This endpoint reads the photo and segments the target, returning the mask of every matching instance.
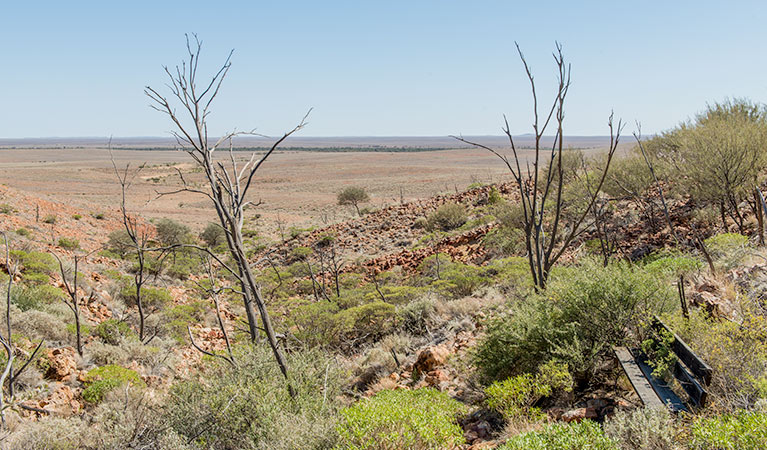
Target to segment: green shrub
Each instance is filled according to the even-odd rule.
[[[695,353],[712,367],[713,371],[709,390],[709,403],[716,406],[723,411],[752,408],[764,395],[763,387],[767,381],[767,317],[750,312],[744,307],[743,316],[736,322],[712,318],[707,312],[699,309],[690,310],[689,319],[683,318],[681,314],[663,316],[665,323],[688,344]]]
[[[704,239],[704,243],[710,255],[726,270],[733,268],[747,255],[749,247],[748,237],[735,233],[724,233]]]
[[[95,404],[99,403],[109,391],[127,384],[138,387],[145,387],[145,384],[136,371],[116,365],[107,365],[90,370],[86,375],[84,383],[86,387],[82,393],[83,399],[90,403]]]
[[[167,257],[165,261],[165,273],[169,276],[180,280],[184,280],[188,279],[190,275],[200,273],[201,261],[194,250],[186,249],[182,250],[177,250]]]
[[[57,220],[57,217],[54,215],[47,215],[42,219],[43,223],[50,224],[55,224]]]
[[[172,302],[172,297],[165,289],[148,287],[144,286],[141,291],[141,294],[143,307],[151,309],[159,309]],[[125,302],[127,306],[136,306],[137,302],[137,290],[135,285],[124,286],[120,291],[120,298]]]
[[[83,216],[79,214],[76,214],[72,215],[72,217],[74,220],[80,220],[82,217]]]
[[[15,231],[16,233],[17,234],[21,236],[26,237],[30,236],[31,232],[27,229],[22,227],[23,228],[19,228]]]
[[[338,427],[341,442],[337,449],[399,449],[412,448],[427,449],[454,448],[464,442],[462,430],[455,420],[457,414],[463,411],[463,405],[441,392],[431,389],[419,389],[415,390],[385,390],[368,399],[364,399],[341,411],[342,422]]]
[[[72,238],[61,237],[58,241],[58,246],[64,249],[69,250],[76,250],[80,248],[79,240]]]
[[[676,440],[677,430],[674,424],[674,420],[667,408],[641,408],[630,411],[619,411],[613,417],[606,421],[604,427],[606,435],[614,440],[620,450],[655,450],[672,449],[678,447]]]
[[[664,311],[673,297],[668,286],[647,272],[623,263],[616,263],[604,268],[599,262],[589,259],[574,267],[561,269],[553,273],[546,292],[514,303],[507,314],[490,321],[487,333],[475,349],[473,359],[482,374],[490,380],[500,380],[519,373],[534,373],[540,365],[552,359],[564,361],[579,380],[587,379],[601,359],[610,355],[612,346],[625,344],[631,328],[636,329],[648,320],[652,314]]]
[[[428,221],[426,217],[419,217],[414,221],[413,226],[413,228],[418,229],[426,229],[428,226]]]
[[[348,205],[352,205],[361,217],[362,213],[359,208],[359,204],[369,201],[369,195],[363,187],[354,186],[350,186],[345,188],[337,194],[337,203],[342,206]]]
[[[696,258],[682,254],[666,253],[657,253],[651,255],[643,260],[646,264],[644,268],[647,271],[655,275],[664,277],[668,279],[676,280],[682,275],[686,276],[700,270],[702,264],[700,260]]]
[[[286,382],[274,360],[271,352],[267,346],[241,345],[234,348],[237,364],[236,368],[219,359],[209,362],[203,370],[200,379],[180,382],[172,386],[164,416],[170,428],[188,441],[196,443],[199,448],[222,449],[273,449],[277,450],[331,448],[336,442],[336,398],[340,393],[339,368],[337,363],[321,351],[291,352],[286,355],[290,377],[288,381],[296,395],[292,398],[287,389]],[[215,426],[210,426],[214,417]]]
[[[692,423],[690,448],[698,450],[755,450],[767,448],[767,414],[760,412],[749,412],[741,411],[736,414],[707,418],[699,418]]]
[[[200,235],[200,239],[206,243],[210,248],[216,248],[223,245],[227,244],[226,233],[224,230],[219,224],[215,223],[209,223],[205,228]]]
[[[436,309],[433,301],[426,299],[421,299],[409,303],[397,309],[397,321],[400,328],[416,336],[428,333],[430,324],[434,321],[436,314]]]
[[[166,321],[165,327],[167,331],[177,342],[182,343],[187,340],[188,331],[187,327],[193,324],[200,323],[204,320],[206,308],[206,305],[202,302],[193,302],[188,304],[176,305],[163,311],[163,315]]]
[[[47,253],[31,251],[32,252],[26,252],[19,250],[12,250],[10,253],[12,258],[18,261],[22,266],[22,273],[25,274],[38,273],[47,274],[51,274],[58,270],[58,265],[54,257]]]
[[[108,319],[92,329],[92,334],[99,337],[106,343],[112,345],[119,345],[125,337],[135,337],[135,334],[127,323],[113,319]]]
[[[45,284],[29,287],[17,285],[12,287],[11,294],[11,302],[22,311],[35,310],[39,310],[46,305],[65,299],[66,295],[61,289]]]
[[[489,407],[499,412],[509,421],[524,419],[539,420],[546,416],[533,406],[542,398],[551,396],[556,391],[570,392],[573,388],[573,380],[564,364],[551,361],[540,367],[537,375],[529,374],[528,373],[512,377],[500,382],[495,382],[485,390],[488,397],[487,402]]]
[[[380,290],[387,302],[396,305],[403,305],[411,302],[424,295],[427,291],[425,288],[417,286],[399,285],[385,285],[379,287]],[[366,294],[364,299],[368,302],[372,302],[380,299],[380,293],[373,291]]]
[[[121,258],[125,258],[128,253],[134,248],[134,244],[126,230],[121,228],[117,230],[110,232],[107,239],[107,249],[117,254]]]
[[[8,204],[4,203],[0,204],[0,214],[4,214],[8,215],[9,214],[13,214],[16,210],[12,206]]]
[[[427,229],[430,231],[440,230],[438,231],[449,231],[457,228],[464,224],[468,218],[466,211],[463,205],[453,203],[449,203],[441,206],[427,217]]]
[[[369,340],[374,340],[386,334],[392,329],[395,316],[395,306],[381,301],[376,301],[340,311],[334,318],[339,336],[343,340],[352,337],[367,336]]]
[[[589,420],[585,420],[579,423],[561,424],[550,425],[539,431],[533,431],[514,436],[497,450],[580,450],[584,449],[595,450],[610,450],[618,448],[615,442],[606,436],[599,425]]]
[[[160,243],[167,246],[189,243],[193,240],[192,237],[191,230],[187,226],[175,221],[171,219],[164,218],[158,220],[155,224],[157,234],[157,238]]]
[[[92,217],[97,220],[104,220],[105,216],[103,213],[91,213]]]
[[[488,232],[482,239],[483,246],[490,250],[494,255],[501,256],[511,256],[523,254],[525,251],[525,236],[524,231],[518,228],[503,227],[499,227]]]

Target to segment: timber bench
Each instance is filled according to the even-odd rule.
[[[653,369],[648,363],[647,356],[638,349],[629,350],[625,347],[614,347],[614,352],[622,368],[643,404],[648,407],[668,407],[672,412],[687,411],[687,406],[665,382],[652,375]],[[702,408],[706,405],[707,395],[706,388],[711,381],[712,369],[691,350],[687,344],[683,341],[656,317],[652,325],[656,331],[672,336],[671,349],[677,357],[673,371],[673,375],[687,394],[689,404]]]

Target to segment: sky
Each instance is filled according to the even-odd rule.
[[[558,40],[572,68],[572,84],[566,104],[565,134],[576,135],[607,135],[607,119],[611,111],[628,123],[630,132],[639,120],[646,135],[669,129],[714,102],[737,96],[767,102],[767,25],[767,5],[759,1],[604,1],[364,1],[103,1],[0,1],[0,138],[44,137],[167,136],[172,127],[167,117],[151,109],[143,86],[165,88],[164,65],[175,66],[185,57],[185,33],[197,33],[203,42],[200,77],[212,75],[233,48],[232,68],[208,119],[211,134],[254,128],[262,134],[277,135],[293,127],[309,108],[314,108],[303,136],[392,136],[499,135],[503,114],[507,114],[513,134],[531,132],[532,106],[529,85],[513,43],[518,41],[533,71],[542,105],[551,100],[556,82],[552,53]]]

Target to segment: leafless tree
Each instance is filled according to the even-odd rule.
[[[648,155],[644,148],[641,136],[641,124],[637,121],[637,131],[633,134],[636,141],[637,141],[638,147],[646,163],[658,190],[664,213],[664,216],[676,243],[679,244],[679,240],[669,214],[662,186],[657,177],[654,166],[648,157]]]
[[[460,136],[452,136],[457,140],[473,146],[487,150],[502,160],[514,178],[522,203],[525,240],[528,261],[535,286],[540,289],[545,287],[551,269],[572,243],[587,227],[584,222],[600,192],[619,141],[623,125],[621,120],[615,126],[612,113],[608,122],[610,133],[610,142],[605,165],[588,201],[588,206],[569,220],[563,219],[563,182],[562,155],[564,147],[563,126],[565,115],[565,101],[570,85],[570,65],[565,62],[561,46],[558,42],[553,54],[558,73],[558,84],[554,101],[549,109],[540,114],[537,91],[531,70],[518,44],[516,47],[531,86],[534,118],[533,126],[535,142],[532,168],[519,154],[507,120],[505,116],[503,130],[508,139],[512,153],[511,159],[501,151],[476,142],[469,141]],[[543,144],[544,135],[550,124],[556,128],[553,142],[550,149]]]
[[[205,285],[195,281],[198,288],[208,296],[210,297],[213,302],[218,326],[222,333],[225,343],[227,354],[223,355],[207,351],[203,349],[195,343],[191,329],[191,327],[187,326],[190,339],[193,346],[202,353],[212,357],[218,357],[226,361],[232,365],[236,365],[233,353],[232,352],[230,340],[222,318],[220,302],[220,293],[227,289],[218,285],[216,279],[217,279],[213,263],[213,259],[207,253],[200,253],[201,261],[205,268],[209,284]]]
[[[14,396],[14,385],[18,378],[34,359],[42,347],[44,340],[40,341],[25,363],[18,370],[14,370],[14,365],[16,352],[12,337],[11,308],[12,291],[14,278],[18,272],[18,264],[11,259],[10,254],[10,245],[6,232],[0,232],[3,239],[5,251],[4,260],[8,278],[5,295],[5,334],[0,331],[0,344],[6,353],[6,359],[5,364],[0,375],[0,423],[5,427],[5,412],[9,398],[11,401]],[[4,388],[6,381],[8,381],[8,396],[6,399]]]
[[[204,186],[189,185],[180,170],[179,174],[183,186],[176,190],[157,194],[166,195],[182,192],[196,193],[207,197],[213,205],[221,225],[226,232],[227,245],[235,267],[229,269],[239,282],[248,323],[251,340],[255,340],[259,332],[256,313],[257,308],[265,335],[283,375],[287,378],[288,368],[278,343],[260,288],[247,257],[243,239],[242,230],[245,208],[254,204],[247,199],[255,175],[265,161],[284,140],[305,126],[308,113],[303,118],[300,123],[281,137],[261,156],[256,152],[252,152],[246,161],[238,163],[233,150],[232,139],[242,134],[257,135],[254,131],[244,132],[233,131],[215,139],[209,137],[207,120],[212,105],[231,66],[231,52],[216,74],[205,84],[198,86],[198,65],[202,43],[195,35],[192,40],[187,35],[186,46],[188,60],[172,69],[165,67],[170,95],[164,95],[147,85],[144,92],[152,101],[152,108],[168,116],[176,129],[172,132],[179,147],[193,159],[204,175]],[[228,161],[216,157],[216,151],[229,144]]]
[[[83,351],[81,333],[81,329],[80,310],[78,302],[78,278],[79,274],[78,269],[80,261],[85,257],[75,254],[73,257],[73,267],[71,271],[71,282],[69,278],[68,272],[65,268],[63,260],[56,254],[52,253],[58,262],[63,285],[68,297],[67,299],[62,299],[69,309],[73,312],[75,324],[76,338],[76,348],[79,355],[83,356]]]
[[[142,289],[147,281],[146,269],[148,245],[151,235],[150,228],[128,213],[126,200],[128,191],[133,181],[138,175],[143,167],[143,164],[134,170],[130,170],[130,164],[126,164],[125,169],[119,170],[112,153],[110,140],[109,150],[113,168],[121,189],[121,200],[120,207],[123,225],[129,241],[125,243],[136,256],[136,267],[133,280],[136,291],[135,297],[139,318],[139,338],[143,343],[145,339],[145,324],[147,312],[144,306]]]
[[[6,335],[0,334],[0,343],[3,347],[6,353],[6,361],[0,380],[0,387],[4,386],[6,380],[13,376],[12,372],[15,355],[13,350],[10,311],[13,280],[17,270],[17,266],[11,264],[8,236],[3,232],[2,234],[5,246],[5,264],[8,275],[8,279],[6,291]],[[3,389],[0,389],[0,419],[5,427],[5,417],[6,401]]]

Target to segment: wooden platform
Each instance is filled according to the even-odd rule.
[[[683,402],[669,387],[652,376],[652,369],[645,361],[635,358],[631,351],[624,347],[616,347],[614,350],[616,356],[635,391],[644,405],[651,408],[662,408],[667,407],[675,412],[687,410]]]

